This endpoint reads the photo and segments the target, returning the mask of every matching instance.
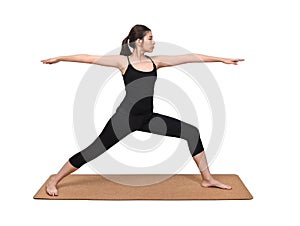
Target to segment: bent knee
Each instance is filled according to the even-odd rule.
[[[190,139],[199,137],[200,135],[199,129],[196,126],[190,125],[186,126],[185,125],[182,129],[182,130],[181,134],[183,138],[187,140]]]

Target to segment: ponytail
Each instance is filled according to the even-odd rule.
[[[128,45],[129,35],[122,41],[122,45],[120,55],[124,55],[127,56],[131,55],[132,52],[131,51]]]

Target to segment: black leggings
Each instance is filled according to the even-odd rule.
[[[99,156],[130,133],[136,131],[142,131],[162,135],[186,139],[191,155],[194,156],[205,150],[200,138],[199,130],[194,126],[172,117],[153,112],[142,114],[127,114],[126,112],[116,111],[113,116],[109,119],[99,136],[89,146],[72,156],[69,161],[74,167],[79,168],[83,165]]]

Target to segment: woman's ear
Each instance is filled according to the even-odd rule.
[[[137,39],[136,42],[137,45],[141,45],[142,44],[142,40],[141,39]]]

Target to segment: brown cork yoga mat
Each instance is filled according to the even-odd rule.
[[[220,180],[221,182],[229,184],[232,188],[231,190],[225,190],[217,188],[205,188],[200,185],[201,179],[201,174],[184,174],[170,175],[166,177],[167,174],[109,174],[103,176],[98,174],[71,174],[59,182],[58,187],[59,196],[50,196],[46,193],[45,186],[49,178],[46,181],[33,197],[35,199],[51,199],[55,200],[59,199],[66,200],[248,200],[253,198],[237,174],[213,174],[213,178]],[[135,184],[139,183],[144,185],[142,186],[131,186]],[[158,181],[158,183],[146,183],[154,180]]]

